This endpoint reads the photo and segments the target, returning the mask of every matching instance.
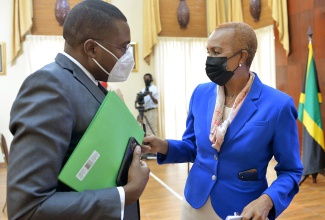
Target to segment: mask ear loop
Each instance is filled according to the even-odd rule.
[[[95,40],[93,41],[98,45],[104,50],[109,53],[117,60],[119,59],[111,52],[103,46],[100,44]]]
[[[106,70],[93,58],[92,57],[93,60],[102,70],[103,71],[109,76],[111,74]]]
[[[231,56],[232,57],[227,58],[227,60],[231,59],[232,58],[237,55],[237,54],[242,52],[244,50],[241,50],[239,51]]]
[[[244,50],[241,50],[239,51],[231,56],[232,57],[227,58],[227,61],[238,54],[239,53],[240,53]],[[239,67],[241,67],[242,64],[241,63],[234,69],[236,70],[230,71],[234,73]]]

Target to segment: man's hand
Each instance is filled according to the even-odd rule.
[[[264,194],[257,199],[253,201],[246,206],[241,214],[242,218],[242,220],[265,220],[269,219],[267,217],[269,213],[273,206],[273,203],[271,199],[268,195]]]
[[[146,163],[144,161],[140,160],[141,154],[141,150],[140,146],[136,146],[135,150],[134,150],[132,162],[128,173],[128,183],[124,186],[123,186],[125,193],[125,205],[127,205],[131,204],[139,199],[144,190],[149,179],[149,176],[150,170]]]
[[[153,97],[153,93],[151,92],[149,92],[150,97],[156,105],[157,103],[158,105],[158,100]]]

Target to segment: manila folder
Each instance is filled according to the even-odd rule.
[[[138,142],[142,143],[144,132],[135,118],[122,100],[118,97],[114,91],[110,91],[107,95],[81,139],[68,160],[59,174],[59,180],[75,190],[80,192],[86,190],[90,190],[101,189],[111,187],[116,187],[116,180],[121,163],[130,137],[135,137]]]

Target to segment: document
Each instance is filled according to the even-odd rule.
[[[141,144],[145,133],[142,128],[124,103],[114,91],[109,91],[100,107],[77,146],[59,174],[59,180],[67,185],[77,191],[92,190],[116,186],[116,180],[121,163],[130,137],[134,137]]]
[[[240,215],[236,212],[235,211],[233,216],[227,216],[226,220],[241,220],[242,218],[242,216],[238,216]]]
[[[243,218],[240,216],[227,216],[226,220],[240,220]]]

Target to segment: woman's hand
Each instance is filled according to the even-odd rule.
[[[265,220],[269,219],[267,217],[269,213],[273,206],[273,203],[271,199],[267,194],[263,194],[257,199],[253,201],[246,206],[241,214],[242,218],[242,220]]]
[[[144,137],[142,144],[142,154],[153,153],[160,153],[166,155],[168,151],[168,144],[167,140],[159,138],[151,134]]]

